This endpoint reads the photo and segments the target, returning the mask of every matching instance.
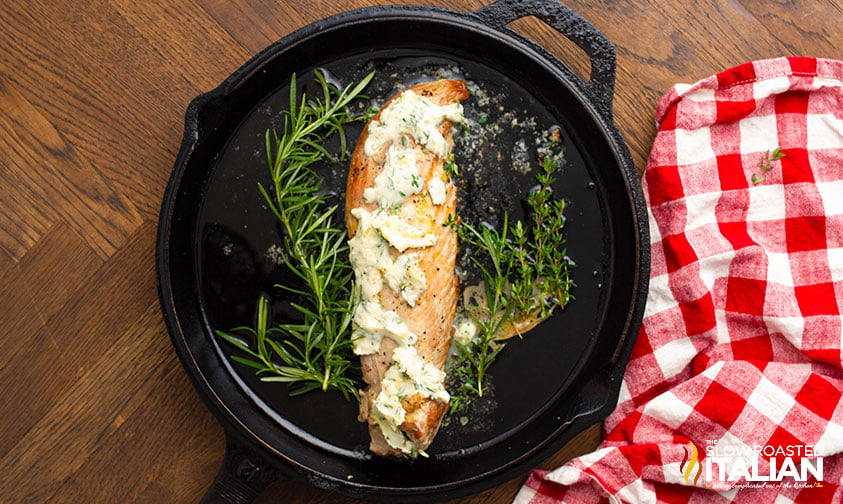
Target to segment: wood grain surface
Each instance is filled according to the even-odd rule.
[[[157,212],[181,140],[185,107],[194,96],[213,88],[259,50],[300,27],[335,13],[379,2],[324,0],[172,0],[165,2],[126,0],[19,0],[0,2],[0,364],[0,502],[122,502],[197,503],[215,475],[225,449],[222,429],[201,403],[173,351],[158,306],[154,260]],[[618,62],[614,112],[639,170],[643,170],[655,131],[654,113],[658,98],[675,82],[691,82],[749,60],[786,55],[843,58],[843,3],[839,0],[571,0],[566,3],[600,29],[617,46]],[[549,49],[585,76],[589,68],[578,48],[534,19],[521,19],[511,25]],[[260,496],[259,503],[353,503],[298,482],[281,482]],[[594,448],[600,440],[600,427],[594,425],[540,467],[551,468]],[[460,502],[479,503],[510,502],[525,478],[521,477]],[[471,12],[490,1],[425,0],[418,3]]]

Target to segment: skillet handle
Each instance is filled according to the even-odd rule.
[[[231,435],[226,433],[226,445],[225,456],[214,480],[199,504],[247,504],[252,502],[270,485],[284,477],[279,471],[255,454]]]
[[[566,66],[559,61],[559,65],[569,78],[580,85],[581,89],[597,107],[604,118],[611,120],[614,86],[616,71],[616,55],[614,45],[595,27],[571,9],[555,0],[500,0],[474,12],[484,24],[499,30],[508,30],[506,25],[522,17],[535,16],[580,47],[589,57],[591,65],[591,74],[588,82],[584,82]]]

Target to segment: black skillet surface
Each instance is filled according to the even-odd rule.
[[[554,0],[533,2],[503,1],[469,14],[428,8],[378,7],[343,14],[306,27],[261,52],[214,91],[196,98],[188,107],[185,136],[162,207],[157,253],[161,304],[173,343],[199,394],[227,431],[227,456],[206,501],[248,502],[271,481],[285,475],[304,477],[314,485],[356,497],[424,501],[451,498],[489,488],[537,464],[585,428],[605,417],[615,405],[620,379],[643,311],[649,261],[645,210],[634,167],[611,117],[614,49],[596,29]],[[279,126],[288,97],[290,75],[295,72],[304,85],[318,68],[342,86],[374,70],[378,73],[366,93],[380,102],[396,91],[396,86],[443,75],[464,77],[481,91],[464,104],[474,127],[509,125],[478,147],[467,133],[457,139],[457,160],[461,168],[461,213],[493,221],[503,207],[518,215],[535,173],[521,174],[508,168],[520,157],[513,147],[524,140],[532,157],[535,137],[550,128],[561,128],[565,161],[553,190],[567,199],[568,254],[574,262],[575,300],[523,339],[508,345],[491,369],[493,397],[476,403],[464,413],[447,418],[425,460],[385,460],[367,453],[368,435],[364,424],[358,423],[356,403],[329,392],[290,398],[284,385],[261,383],[250,369],[235,364],[227,357],[236,351],[212,335],[214,329],[251,324],[258,295],[272,295],[276,320],[289,316],[288,302],[273,285],[291,281],[271,253],[280,233],[258,190],[258,183],[269,185],[263,136],[267,128]],[[537,16],[580,45],[591,56],[592,80],[585,84],[547,52],[504,27],[508,22],[527,15]],[[345,166],[325,164],[326,188],[343,201]],[[353,140],[360,128],[348,130]]]

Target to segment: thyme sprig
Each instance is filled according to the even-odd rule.
[[[572,261],[568,258],[564,231],[565,219],[565,200],[553,197],[552,189],[558,164],[551,157],[545,156],[542,161],[542,170],[536,177],[539,186],[527,196],[529,226],[519,219],[511,224],[508,212],[504,212],[502,222],[498,228],[486,225],[476,227],[467,222],[451,219],[449,224],[455,227],[462,243],[477,251],[471,258],[483,277],[479,296],[474,296],[464,303],[464,310],[478,328],[477,337],[466,343],[455,342],[458,351],[453,370],[460,380],[456,393],[452,395],[452,410],[458,410],[465,399],[471,396],[482,397],[486,388],[485,381],[489,367],[507,343],[502,341],[514,335],[520,335],[551,315],[555,307],[563,308],[572,298],[571,290],[574,284],[571,278]]]
[[[356,395],[355,382],[347,376],[353,355],[350,330],[355,301],[353,297],[353,272],[347,258],[346,231],[332,222],[339,206],[330,204],[331,195],[319,192],[323,178],[312,169],[314,162],[334,158],[325,146],[328,139],[335,136],[339,139],[340,158],[344,158],[347,151],[345,125],[370,118],[370,110],[355,113],[350,108],[350,104],[361,97],[373,74],[341,90],[328,83],[321,72],[316,72],[314,78],[321,90],[321,97],[299,96],[295,75],[291,78],[289,102],[281,135],[274,130],[268,130],[265,137],[268,162],[272,185],[270,190],[259,183],[259,190],[281,227],[282,260],[298,281],[294,284],[279,284],[275,286],[297,296],[299,301],[291,304],[301,317],[300,321],[280,323],[270,328],[269,300],[262,296],[258,302],[255,328],[238,327],[229,332],[216,330],[218,335],[249,356],[230,356],[235,361],[255,369],[264,382],[287,382],[292,386],[291,395],[297,395],[314,390],[338,390],[347,397]],[[248,344],[233,334],[240,332],[251,336],[255,345]]]
[[[759,173],[752,173],[751,180],[753,184],[758,185],[766,179],[763,175],[774,168],[773,163],[786,156],[781,150],[781,147],[776,147],[772,152],[768,150],[760,160]]]

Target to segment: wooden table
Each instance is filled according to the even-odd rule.
[[[172,0],[168,2],[125,0],[17,0],[0,2],[0,329],[0,500],[4,502],[196,502],[213,479],[224,450],[223,431],[198,399],[171,347],[158,306],[154,261],[155,230],[159,205],[181,139],[185,106],[195,95],[211,89],[259,50],[295,29],[329,15],[379,2],[324,0]],[[654,110],[658,99],[673,83],[693,81],[749,60],[785,55],[843,58],[843,3],[839,0],[627,0],[571,0],[567,4],[594,24],[617,45],[618,69],[614,111],[639,170],[643,170],[654,133]],[[512,25],[547,47],[580,72],[589,72],[581,53],[541,24],[528,19]],[[266,492],[259,502],[351,502],[298,483],[284,483]],[[595,447],[601,436],[595,425],[542,465],[548,469]],[[491,503],[511,501],[524,479],[520,477],[462,502]],[[425,0],[419,3],[474,11],[490,1]]]

